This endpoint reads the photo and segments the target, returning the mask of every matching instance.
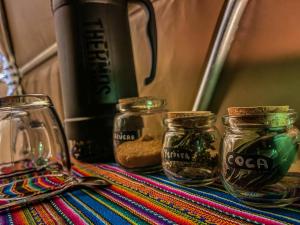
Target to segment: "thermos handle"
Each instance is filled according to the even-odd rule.
[[[144,83],[146,85],[150,84],[155,78],[156,73],[157,61],[157,32],[156,25],[155,12],[152,4],[150,0],[133,0],[133,2],[139,2],[143,4],[146,8],[148,11],[149,15],[149,19],[147,25],[147,32],[150,42],[150,44],[152,52],[152,65],[151,70],[149,76],[145,78]]]

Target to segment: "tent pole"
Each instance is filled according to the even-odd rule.
[[[214,37],[212,40],[212,44],[209,53],[203,76],[193,107],[192,111],[203,110],[207,110],[209,106],[211,100],[223,66],[229,51],[239,25],[240,20],[243,14],[249,0],[225,0],[222,11],[219,17],[219,22],[215,28]]]

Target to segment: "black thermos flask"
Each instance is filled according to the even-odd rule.
[[[137,86],[128,16],[128,0],[52,0],[52,6],[54,17],[59,61],[63,104],[65,119],[64,121],[67,137],[71,144],[71,153],[76,159],[87,162],[103,162],[113,160],[113,121],[116,111],[117,99],[138,96]],[[145,80],[145,85],[151,83],[155,77],[157,54],[156,26],[154,10],[150,0],[137,0],[143,4],[148,11],[149,18],[147,28],[152,54],[152,68],[150,74]]]

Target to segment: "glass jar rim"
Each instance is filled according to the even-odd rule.
[[[242,115],[224,115],[222,118],[223,125],[226,127],[279,127],[283,127],[291,125],[295,123],[297,119],[297,112],[293,109],[289,109],[289,111],[285,112],[268,112],[256,114]]]
[[[0,110],[2,111],[6,111],[19,108],[39,107],[48,106],[52,105],[52,101],[51,100],[47,95],[41,94],[24,94],[26,95],[22,95],[8,96],[0,98]]]
[[[144,97],[136,97],[119,99],[117,107],[119,111],[123,112],[128,111],[149,111],[153,110],[164,109],[166,105],[166,100],[164,99],[159,98],[150,96],[146,96]]]
[[[215,123],[216,119],[216,115],[213,113],[209,111],[176,111],[172,112],[168,112],[167,115],[166,119],[164,121],[165,125],[169,127],[175,127],[194,128],[200,128],[210,126]]]

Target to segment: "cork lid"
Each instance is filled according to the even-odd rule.
[[[287,105],[280,106],[262,106],[240,107],[228,107],[228,115],[223,116],[223,121],[224,125],[235,126],[258,126],[279,127],[286,126],[294,123],[297,117],[297,113]]]
[[[165,121],[165,124],[169,127],[179,126],[189,128],[194,128],[206,126],[210,126],[215,122],[216,118],[215,114],[209,111],[173,111],[167,113]]]
[[[198,117],[207,117],[212,115],[213,113],[209,111],[171,111],[173,112],[168,112],[167,114],[167,118],[171,119],[180,118]]]
[[[231,116],[235,116],[252,115],[258,115],[268,113],[282,113],[287,112],[289,111],[289,107],[288,105],[285,105],[281,106],[262,106],[244,107],[229,107],[228,110],[228,115]]]

